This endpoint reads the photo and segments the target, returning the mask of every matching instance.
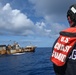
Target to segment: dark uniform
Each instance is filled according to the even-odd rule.
[[[65,65],[61,66],[57,66],[54,64],[53,63],[54,70],[56,74],[57,75],[76,75],[76,45],[73,50],[69,56],[67,60]]]
[[[65,64],[62,66],[57,66],[57,65],[53,63],[54,70],[56,75],[76,75],[76,44],[75,44],[67,59]],[[76,4],[72,5],[69,9],[67,13],[67,17],[70,16],[71,20],[75,23],[70,27],[75,27],[76,29]],[[55,44],[57,40],[56,40],[54,44],[55,46]],[[76,37],[76,34],[75,35]],[[54,47],[53,48],[54,50]]]

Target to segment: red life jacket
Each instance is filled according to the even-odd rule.
[[[76,28],[74,27],[70,28],[69,28],[60,32],[60,35],[55,45],[54,46],[53,52],[52,53],[51,60],[55,65],[59,66],[63,66],[65,64],[66,60],[73,49],[74,46],[76,42]]]

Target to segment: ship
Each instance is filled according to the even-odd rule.
[[[19,47],[21,46],[17,43],[12,44],[14,45],[0,45],[0,54],[13,54],[17,53],[30,52],[35,52],[35,48],[37,47],[33,46]]]
[[[36,46],[26,46],[24,49],[25,52],[35,52],[35,50]]]

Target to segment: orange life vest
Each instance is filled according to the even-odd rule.
[[[60,35],[55,45],[54,46],[53,52],[52,53],[51,60],[55,65],[59,66],[63,66],[65,63],[67,58],[73,49],[74,46],[76,42],[76,28],[72,27],[73,28],[69,28],[60,32]]]

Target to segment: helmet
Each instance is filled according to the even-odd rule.
[[[71,5],[67,13],[67,17],[70,16],[71,20],[75,22],[76,24],[76,4],[72,5]]]

